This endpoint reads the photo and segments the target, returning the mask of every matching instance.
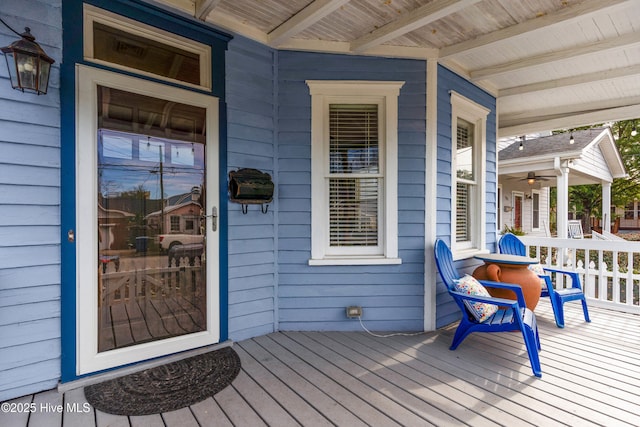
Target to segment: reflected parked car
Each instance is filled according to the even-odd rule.
[[[202,257],[204,245],[201,243],[192,243],[194,244],[175,245],[170,248],[168,252],[168,266],[172,268],[172,265],[179,266],[181,258],[188,258],[189,262],[189,265],[194,266],[196,256],[202,263]]]

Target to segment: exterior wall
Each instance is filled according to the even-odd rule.
[[[22,32],[25,26],[30,27],[37,41],[56,62],[52,68],[48,94],[41,96],[19,92],[11,89],[4,58],[0,67],[0,150],[3,154],[0,163],[0,284],[0,400],[54,387],[60,376],[60,184],[60,125],[59,66],[62,56],[62,24],[60,0],[39,1],[3,0],[0,10],[0,17],[17,31]],[[0,25],[0,46],[7,46],[18,37]]]
[[[230,42],[226,56],[226,108],[221,109],[227,128],[226,172],[245,166],[271,173],[276,185],[276,198],[265,215],[254,205],[244,216],[239,205],[229,203],[219,226],[228,233],[228,262],[220,265],[228,274],[228,338],[239,340],[278,330],[360,330],[359,322],[345,318],[344,309],[350,304],[364,307],[363,322],[373,330],[422,330],[424,313],[424,236],[425,204],[433,212],[433,203],[425,200],[425,174],[437,171],[425,171],[426,109],[426,65],[423,61],[277,51],[238,36]],[[4,154],[0,171],[0,237],[0,380],[0,400],[55,387],[61,374],[61,258],[69,271],[76,267],[61,251],[62,231],[68,228],[61,218],[61,200],[73,200],[73,192],[61,193],[60,76],[59,67],[62,57],[61,0],[33,1],[4,0],[0,17],[17,27],[29,25],[46,52],[56,59],[48,95],[39,97],[10,90],[5,69],[0,66],[0,146]],[[398,80],[406,82],[399,95],[398,224],[400,265],[352,266],[308,266],[311,247],[310,98],[305,80]],[[437,235],[445,238],[450,231],[450,105],[447,91],[453,90],[495,111],[495,99],[442,67],[439,71]],[[496,167],[495,162],[495,113],[490,114],[487,124],[487,246],[495,248]],[[455,320],[457,310],[438,284],[438,327]],[[63,319],[66,340],[74,340],[74,323]],[[16,38],[7,30],[0,28],[0,43],[8,44]],[[64,74],[72,81],[73,60]],[[73,84],[66,84],[67,96],[73,96]]]
[[[526,195],[530,195],[532,191],[531,187],[525,181],[521,182],[511,179],[503,179],[501,182],[503,191],[502,196],[502,205],[503,209],[502,216],[502,223],[497,230],[500,231],[506,226],[513,227],[513,211],[509,212],[504,212],[504,207],[511,207],[513,202],[513,191],[524,193],[525,197],[523,201],[523,207],[522,230],[528,235],[533,235],[546,236],[545,227],[549,227],[550,187],[543,187],[538,189],[540,196],[540,228],[533,231],[533,204],[532,199],[526,197]]]
[[[487,249],[493,252],[496,248],[497,196],[496,111],[496,103],[495,98],[449,70],[440,66],[438,72],[438,151],[436,217],[437,237],[444,239],[450,246],[451,224],[451,161],[452,157],[451,134],[451,114],[450,91],[455,91],[461,95],[491,110],[487,118],[486,129],[486,229],[485,227]],[[445,286],[438,276],[436,295],[436,327],[441,327],[459,319],[459,309],[448,294]],[[471,271],[480,263],[472,258],[458,262],[457,266],[461,273]],[[508,190],[503,189],[503,195]]]
[[[275,67],[276,51],[242,37],[236,37],[229,43],[226,59],[226,79],[228,119],[228,169],[254,168],[271,174],[277,186],[275,159],[274,134],[276,128]],[[242,214],[240,204],[228,203],[229,277],[229,334],[231,339],[238,340],[275,331],[276,289],[276,270],[275,263],[276,231],[275,220],[279,203],[272,203],[265,215],[258,206],[249,206],[247,215]],[[221,197],[227,197],[226,190]]]
[[[593,145],[590,149],[583,153],[579,161],[574,161],[574,165],[572,168],[578,171],[583,171],[591,176],[600,178],[601,180],[612,181],[613,179],[610,169],[606,162],[605,158],[599,145]]]
[[[363,322],[370,328],[377,330],[421,330],[423,326],[424,211],[425,149],[425,117],[426,63],[422,61],[293,52],[281,51],[278,55],[278,179],[279,199],[278,228],[279,304],[279,330],[360,330],[359,322],[345,318],[345,307],[351,305],[363,306]],[[399,95],[398,162],[399,168],[398,201],[399,255],[402,259],[402,265],[350,266],[308,266],[311,255],[311,99],[308,86],[304,82],[308,80],[385,80],[406,81]]]

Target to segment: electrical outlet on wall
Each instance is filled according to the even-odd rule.
[[[362,307],[358,306],[350,306],[346,307],[346,316],[349,318],[358,318],[362,316]]]

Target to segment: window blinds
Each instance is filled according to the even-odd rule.
[[[333,247],[366,246],[378,246],[378,225],[380,186],[382,178],[379,173],[379,159],[378,104],[331,104],[329,110],[329,158],[330,162],[328,182],[329,186],[329,244]]]

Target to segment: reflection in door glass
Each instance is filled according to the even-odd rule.
[[[205,109],[104,87],[98,87],[98,108],[98,270],[98,352],[150,342],[206,330],[206,297],[204,220],[205,192]]]

